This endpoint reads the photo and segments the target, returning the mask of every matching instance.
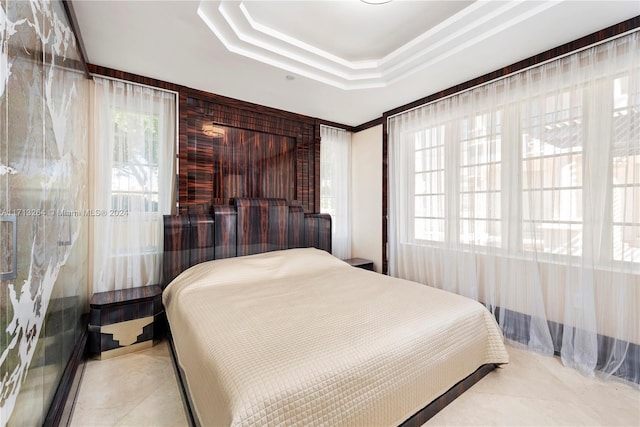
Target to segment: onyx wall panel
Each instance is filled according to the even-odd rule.
[[[74,35],[61,2],[0,0],[0,64],[7,67],[0,72],[0,224],[0,267],[3,273],[0,277],[0,425],[42,425],[74,348],[86,329],[81,320],[88,307],[87,288],[87,257],[88,251],[87,218],[78,213],[87,208],[89,86]]]

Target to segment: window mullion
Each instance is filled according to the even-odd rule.
[[[612,144],[603,144],[602,141],[610,140],[613,134],[612,127],[613,100],[612,79],[606,79],[583,89],[584,108],[583,113],[584,138],[583,173],[582,177],[583,185],[582,195],[583,211],[583,254],[586,262],[591,262],[602,265],[611,261],[612,255],[612,234],[613,228],[612,207],[612,178],[611,174]]]
[[[523,202],[523,192],[522,177],[523,171],[522,140],[521,111],[519,102],[505,106],[504,119],[502,129],[502,139],[501,154],[502,158],[501,181],[501,190],[502,194],[501,201],[501,228],[503,248],[506,252],[522,253],[523,230],[522,229],[524,221],[522,208]]]
[[[460,121],[456,120],[448,123],[445,128],[445,232],[445,242],[456,247],[460,241],[460,142]]]

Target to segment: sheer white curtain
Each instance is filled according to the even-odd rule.
[[[92,156],[92,165],[94,180],[92,184],[93,234],[93,291],[98,292],[156,284],[162,280],[162,215],[171,213],[175,206],[176,96],[172,93],[114,80],[95,78],[94,91],[94,144]]]
[[[480,300],[494,312],[508,340],[547,354],[560,351],[563,362],[590,376],[599,371],[639,382],[640,374],[636,359],[640,342],[640,53],[639,36],[637,32],[523,72],[392,117],[389,122],[389,211],[390,273]]]
[[[320,129],[321,137],[320,161],[321,177],[321,212],[332,214],[332,253],[337,257],[342,259],[351,258],[351,215],[350,211],[351,195],[350,165],[351,161],[351,133],[345,130],[322,125]]]

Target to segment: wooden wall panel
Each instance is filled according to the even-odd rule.
[[[180,173],[186,175],[186,185],[180,185],[180,190],[186,190],[186,197],[180,198],[181,205],[208,203],[213,197],[213,188],[212,184],[214,177],[213,171],[216,160],[214,154],[211,138],[207,138],[200,134],[195,122],[192,118],[187,118],[187,134],[186,145],[180,147]]]
[[[178,200],[181,212],[187,212],[190,205],[229,203],[229,197],[263,197],[286,198],[289,202],[298,203],[309,213],[319,213],[320,199],[320,164],[320,124],[327,125],[352,131],[352,127],[342,124],[293,113],[214,94],[151,78],[92,64],[87,64],[90,73],[124,80],[177,92],[179,105],[178,142]],[[223,165],[227,162],[228,153],[215,151],[212,143],[202,140],[203,134],[201,129],[203,121],[208,121],[252,135],[257,135],[266,153],[276,153],[280,158],[271,159],[265,157],[267,164],[279,164],[291,162],[292,166],[283,173],[271,168],[259,178],[260,185],[250,185],[250,191],[240,194],[216,191],[214,165],[220,170],[224,171]],[[288,151],[292,144],[294,148],[292,152]]]
[[[319,125],[315,120],[308,117],[276,110],[190,89],[181,89],[180,94],[179,166],[179,206],[206,203],[214,200],[227,200],[238,197],[283,198],[290,202],[298,202],[308,212],[316,213],[319,209],[319,181],[320,141],[317,136]],[[224,137],[212,137],[204,134],[201,127],[206,123],[215,123],[225,130]]]

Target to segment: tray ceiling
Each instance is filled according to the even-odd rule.
[[[350,125],[357,125],[380,116],[383,112],[494,70],[640,14],[640,1],[394,1],[376,6],[356,0],[330,1],[75,1],[74,5],[89,62],[243,100]]]

